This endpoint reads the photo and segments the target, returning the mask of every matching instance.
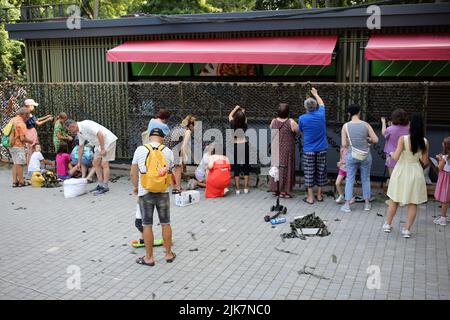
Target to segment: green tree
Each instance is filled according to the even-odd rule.
[[[145,13],[154,14],[163,14],[167,15],[174,14],[205,13],[212,12],[220,12],[221,10],[215,7],[210,4],[205,0],[149,0],[142,4],[139,8],[141,12]]]

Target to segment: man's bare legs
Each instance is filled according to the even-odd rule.
[[[171,259],[173,258],[172,245],[172,232],[171,225],[169,224],[164,224],[160,226],[162,226],[162,230],[163,244],[165,248],[166,253],[165,255],[165,259]]]
[[[153,251],[154,235],[151,226],[144,226],[143,229],[143,236],[145,245],[146,253],[144,260],[147,263],[154,263]]]

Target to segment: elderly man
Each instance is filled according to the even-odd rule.
[[[26,137],[26,121],[29,117],[29,111],[25,106],[19,109],[15,118],[13,118],[13,130],[10,135],[10,142],[11,146],[9,150],[12,158],[13,164],[12,172],[13,180],[12,187],[22,187],[30,184],[24,181],[23,170],[23,166],[26,165],[26,158],[25,143],[33,143],[33,141]]]
[[[117,136],[113,134],[110,130],[95,122],[90,120],[86,120],[79,122],[70,119],[65,121],[65,126],[71,134],[77,134],[79,141],[79,153],[77,166],[75,166],[77,170],[81,170],[81,163],[85,141],[88,141],[95,146],[94,153],[93,167],[95,168],[98,181],[97,187],[91,191],[95,195],[99,195],[108,192],[109,190],[108,184],[110,176],[110,171],[109,162],[114,161],[115,159],[116,145]]]
[[[313,189],[314,186],[318,186],[316,199],[320,202],[323,202],[322,187],[327,184],[326,156],[328,145],[326,131],[326,126],[325,107],[322,99],[318,94],[316,89],[312,87],[311,92],[314,98],[309,98],[304,101],[304,106],[307,112],[299,117],[299,130],[303,135],[303,151],[302,155],[303,163],[303,167],[305,178],[305,186],[307,189],[307,196],[302,200],[309,204],[314,204]]]

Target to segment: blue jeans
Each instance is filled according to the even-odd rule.
[[[345,200],[350,201],[353,196],[353,188],[357,171],[359,168],[361,175],[361,179],[363,191],[363,196],[364,200],[369,200],[371,197],[371,191],[370,176],[372,161],[372,157],[370,151],[367,158],[363,161],[352,158],[350,149],[346,157],[346,166],[347,174],[345,188]]]

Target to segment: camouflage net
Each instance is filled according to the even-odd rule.
[[[247,83],[189,82],[147,82],[113,83],[0,83],[1,123],[2,128],[6,124],[26,98],[33,98],[40,104],[36,109],[36,116],[55,115],[63,111],[76,120],[90,119],[98,122],[108,128],[118,136],[117,159],[130,159],[136,147],[141,142],[141,134],[146,128],[149,121],[160,107],[168,107],[173,113],[169,125],[179,124],[186,115],[191,114],[203,122],[203,130],[216,127],[222,131],[229,128],[228,115],[231,109],[237,104],[245,108],[250,128],[268,128],[271,119],[275,117],[278,103],[282,102],[290,104],[291,116],[295,119],[304,112],[303,101],[308,95],[312,86],[317,88],[327,107],[327,124],[337,134],[346,119],[345,107],[353,102],[362,105],[364,119],[378,127],[380,116],[389,117],[393,109],[401,107],[410,112],[426,112],[428,88],[441,86],[450,89],[449,83],[293,83]],[[49,123],[38,128],[39,136],[44,152],[49,153],[53,152],[52,141],[53,124]],[[340,143],[334,138],[328,138],[332,148],[338,148]],[[2,149],[2,156],[7,156],[8,152]]]

